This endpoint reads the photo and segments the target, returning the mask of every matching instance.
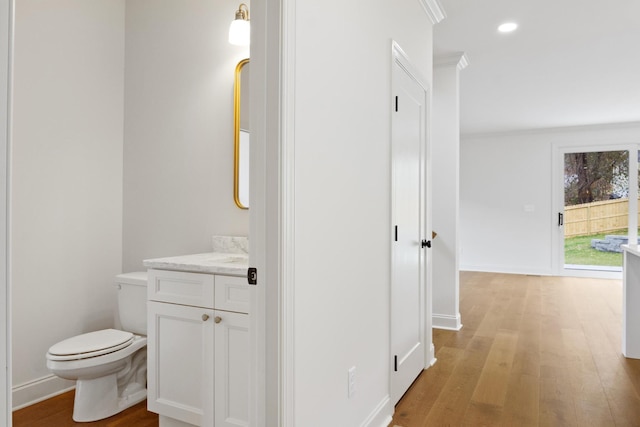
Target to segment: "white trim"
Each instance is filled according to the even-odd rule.
[[[435,347],[433,343],[431,343],[429,351],[428,364],[426,367],[426,369],[433,366],[437,362],[437,358],[435,356]]]
[[[295,0],[283,0],[282,28],[281,97],[281,165],[281,221],[280,225],[281,253],[281,296],[282,318],[281,332],[282,346],[282,373],[282,427],[295,427],[295,261],[295,92],[296,82],[295,65],[296,31],[295,20],[296,4]]]
[[[558,273],[547,271],[536,271],[524,269],[510,268],[506,268],[503,266],[465,266],[460,269],[461,272],[470,272],[493,273],[533,276],[580,277],[606,279],[622,279],[622,271],[603,271],[574,269],[566,269],[563,273]]]
[[[12,410],[17,410],[48,399],[71,390],[75,389],[75,381],[63,379],[52,374],[17,386],[12,388],[13,407]]]
[[[640,151],[640,140],[633,142],[624,142],[613,144],[600,143],[596,142],[587,144],[574,144],[563,142],[552,142],[552,169],[551,194],[552,198],[551,209],[552,218],[557,218],[557,214],[564,211],[564,193],[562,185],[564,174],[564,156],[568,153],[611,151],[629,151],[629,200],[636,200],[638,196],[638,190],[637,175],[632,167],[638,165],[637,156],[631,154]],[[552,234],[551,262],[553,272],[558,276],[604,278],[610,278],[614,279],[621,278],[621,269],[609,267],[601,268],[602,267],[573,266],[564,264],[564,227],[555,226],[551,228]],[[629,226],[637,230],[637,204],[629,203]],[[637,237],[637,231],[629,233],[630,240]]]
[[[570,126],[533,128],[525,129],[516,129],[500,131],[478,132],[462,133],[461,136],[464,139],[470,139],[494,137],[504,137],[530,135],[556,135],[560,133],[589,132],[629,129],[631,130],[640,129],[640,121],[634,121],[630,122],[611,123],[601,124],[594,124]]]
[[[459,313],[455,316],[448,315],[442,314],[433,314],[433,328],[438,329],[450,330],[457,331],[461,330],[463,326],[461,322],[461,317]]]
[[[280,182],[279,171],[266,165],[274,163],[273,152],[278,153],[280,118],[280,69],[281,65],[280,42],[281,2],[258,1],[253,3],[251,58],[252,69],[259,71],[251,74],[251,115],[253,147],[250,152],[251,161],[250,184],[249,237],[250,265],[258,270],[258,284],[251,287],[250,346],[249,403],[249,425],[256,427],[265,427],[281,425],[281,368],[280,329],[281,325],[280,308],[280,259],[278,234],[280,221],[279,214],[279,191]]]
[[[12,81],[14,14],[14,0],[0,0],[0,27],[4,29],[0,35],[0,90],[0,183],[0,243],[0,296],[0,321],[3,325],[0,334],[0,424],[12,425],[12,399],[11,386],[12,382],[11,361],[11,296],[10,279],[11,275],[10,266],[10,168]]]
[[[475,272],[500,273],[507,274],[527,275],[538,276],[551,276],[555,275],[551,268],[542,270],[543,269],[534,269],[527,267],[503,265],[469,265],[460,265],[460,271]]]
[[[427,94],[429,94],[430,88],[428,84],[426,83],[427,81],[418,70],[412,64],[408,56],[396,41],[392,40],[392,55],[394,60],[424,89]]]
[[[585,270],[590,271],[613,272],[622,272],[623,270],[622,266],[609,266],[587,265],[581,265],[565,264],[563,268],[570,270],[579,270],[583,271]],[[622,251],[620,254],[622,255]]]
[[[550,261],[552,274],[560,274],[564,261],[564,237],[560,235],[564,233],[563,228],[558,226],[560,209],[564,209],[564,192],[559,183],[562,182],[564,171],[564,162],[562,149],[552,144],[551,155],[551,182],[549,192],[552,198],[551,205],[550,220],[554,222],[551,227],[551,233],[550,237],[551,247],[549,253],[551,257]]]
[[[640,149],[640,145],[636,145],[635,149],[629,151],[629,160],[628,169],[629,173],[628,180],[629,191],[628,200],[638,200],[638,173],[633,173],[630,171],[638,171],[639,164],[638,163],[638,152]],[[628,244],[637,244],[638,240],[638,235],[637,231],[638,227],[638,203],[628,203]]]
[[[365,420],[361,423],[361,427],[387,427],[392,420],[393,408],[390,399],[389,394],[382,399],[382,400]]]
[[[249,425],[257,427],[294,427],[295,423],[294,307],[295,251],[294,226],[294,178],[295,22],[295,0],[283,0],[278,2],[259,1],[254,4],[251,56],[252,66],[261,71],[252,74],[252,136],[257,148],[251,150],[250,263],[258,269],[258,284],[255,289],[257,309],[254,326],[262,332],[254,344],[260,353],[253,357],[255,386],[261,388],[253,396]]]
[[[437,24],[447,17],[443,7],[438,0],[418,0],[418,1],[433,24]]]
[[[609,270],[576,268],[566,267],[560,276],[567,277],[595,278],[600,279],[613,279],[617,280],[623,278],[622,268],[618,271]]]
[[[460,71],[466,68],[469,64],[468,58],[465,52],[456,52],[448,54],[440,55],[436,55],[434,58],[434,67],[438,67],[455,66]]]

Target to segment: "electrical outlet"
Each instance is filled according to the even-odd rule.
[[[353,397],[356,391],[356,370],[355,366],[351,367],[348,371],[348,398],[349,398]]]

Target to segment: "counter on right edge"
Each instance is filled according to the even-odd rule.
[[[640,359],[640,246],[636,244],[621,245],[623,252],[623,297],[622,320],[622,352],[625,357],[629,358]]]

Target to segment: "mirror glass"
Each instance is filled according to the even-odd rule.
[[[250,140],[249,87],[249,59],[244,59],[238,63],[235,72],[234,95],[234,199],[237,206],[243,209],[248,209],[249,205],[249,148]]]

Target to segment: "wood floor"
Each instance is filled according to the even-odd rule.
[[[590,426],[640,426],[640,360],[625,359],[621,354],[621,312],[622,290],[620,281],[475,273],[461,273],[460,309],[464,326],[460,332],[433,330],[438,362],[420,376],[397,406],[392,425],[405,427],[486,426]],[[71,392],[15,412],[13,427],[63,427],[81,425],[71,420],[73,392]],[[88,425],[95,427],[157,427],[157,416],[147,412],[143,403],[114,417]]]
[[[13,413],[13,427],[69,427],[73,426],[96,427],[158,427],[158,415],[146,411],[146,400],[112,417],[102,420],[90,423],[77,423],[72,420],[72,415],[74,392],[71,391],[28,407],[18,410]]]
[[[478,273],[462,273],[460,287],[460,309],[464,328],[458,332],[434,330],[437,364],[423,372],[396,407],[395,416],[391,424],[404,427],[439,426],[640,426],[640,360],[625,359],[621,354],[622,285],[620,280],[583,279]]]

